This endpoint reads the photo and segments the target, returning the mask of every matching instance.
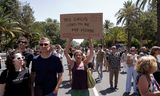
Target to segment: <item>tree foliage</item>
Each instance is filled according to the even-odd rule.
[[[137,0],[136,5],[140,8],[145,9],[143,8],[147,5],[150,7],[147,9],[152,10],[156,10],[157,22],[157,32],[155,33],[156,39],[156,44],[160,46],[160,37],[159,39],[160,35],[160,0]]]
[[[133,32],[134,32],[133,27],[134,29],[133,25],[134,26],[132,22],[134,22],[139,16],[141,12],[135,5],[132,1],[126,1],[125,3],[124,1],[123,8],[120,9],[116,14],[117,20],[117,24],[123,23],[121,24],[124,25],[125,25],[125,29],[127,33],[128,37],[127,35],[128,41],[127,39],[128,43],[128,49],[131,45],[131,41]]]

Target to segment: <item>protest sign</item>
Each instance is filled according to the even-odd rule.
[[[103,24],[103,20],[102,15],[104,14],[100,13],[81,13],[77,14],[61,14],[60,17],[60,31],[61,39],[71,38],[78,39],[85,39],[89,38],[100,39],[102,38]]]

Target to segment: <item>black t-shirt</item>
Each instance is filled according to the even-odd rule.
[[[35,72],[36,73],[35,82],[35,86],[39,86],[42,90],[44,95],[46,95],[52,92],[55,88],[57,84],[57,73],[61,73],[63,72],[63,68],[61,60],[57,57],[53,55],[51,55],[51,56],[47,58],[43,58],[40,56],[34,58],[32,64],[32,72]]]
[[[28,69],[31,62],[33,59],[33,54],[26,52],[22,52],[22,55],[25,56],[26,63],[26,67],[28,67]]]
[[[29,73],[28,69],[26,69],[20,72],[18,72],[12,71],[13,72],[6,70],[4,70],[1,75],[0,78],[0,84],[6,84],[5,89],[4,96],[30,96],[29,80]]]

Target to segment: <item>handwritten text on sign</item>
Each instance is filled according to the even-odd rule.
[[[89,13],[87,14],[62,14],[60,17],[60,25],[61,37],[62,39],[66,38],[70,38],[71,37],[77,39],[86,39],[90,37],[91,38],[99,39],[102,38],[102,28],[103,30],[102,24],[103,26],[102,19],[102,13]]]

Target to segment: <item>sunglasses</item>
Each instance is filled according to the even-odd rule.
[[[42,46],[45,45],[43,46],[48,46],[50,44],[46,43],[41,43],[38,45]]]
[[[15,60],[24,60],[26,58],[23,56],[21,57],[16,57]]]
[[[18,41],[18,43],[28,44],[27,43],[26,41]]]

